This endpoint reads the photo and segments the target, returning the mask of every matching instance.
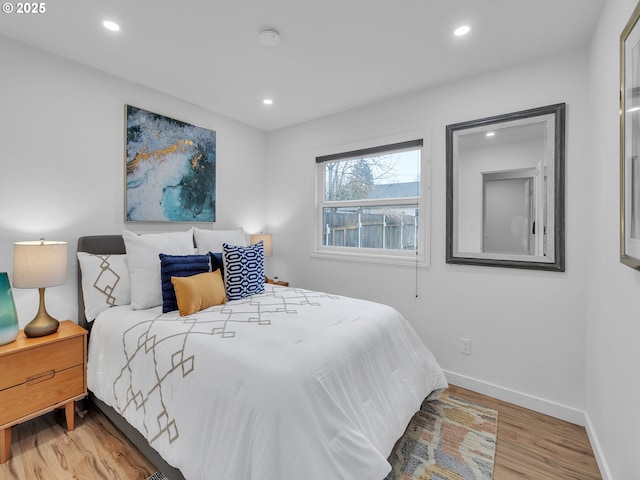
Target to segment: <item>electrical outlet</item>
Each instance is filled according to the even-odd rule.
[[[460,353],[463,354],[467,355],[471,355],[471,340],[467,338],[461,337],[460,340]]]

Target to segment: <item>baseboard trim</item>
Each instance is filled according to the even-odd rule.
[[[603,480],[613,480],[613,476],[611,475],[609,467],[603,454],[602,453],[601,445],[596,434],[590,418],[587,412],[586,417],[586,424],[585,428],[590,441],[595,458]]]
[[[586,423],[586,416],[585,412],[554,402],[487,382],[445,370],[445,374],[449,383],[464,388],[508,402],[526,408],[585,427]]]

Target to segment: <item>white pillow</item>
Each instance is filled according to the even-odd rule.
[[[161,271],[159,253],[174,255],[186,255],[194,253],[193,238],[193,228],[185,232],[175,232],[139,235],[133,232],[124,230],[122,234],[124,241],[128,258],[131,286],[131,305],[136,310],[154,307],[162,304]]]
[[[83,252],[77,252],[82,275],[82,288],[86,319],[90,322],[94,320],[99,313],[115,305],[127,305],[131,303],[130,277],[127,262],[127,256],[123,254],[117,255],[96,255]]]
[[[239,246],[249,246],[249,240],[247,235],[242,228],[223,230],[206,230],[194,228],[194,234],[197,251],[198,254],[206,254],[209,252],[218,253],[223,251],[223,243]]]

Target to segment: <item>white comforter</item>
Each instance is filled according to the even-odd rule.
[[[89,338],[88,387],[98,398],[116,409],[149,440],[166,461],[180,469],[187,480],[382,480],[391,469],[386,459],[424,398],[448,386],[442,370],[406,320],[395,309],[376,303],[299,289],[266,285],[265,293],[181,318],[177,312],[162,314],[160,307],[135,312],[128,306],[114,307],[98,315]]]

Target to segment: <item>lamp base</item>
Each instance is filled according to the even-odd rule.
[[[39,288],[40,303],[38,312],[32,321],[27,324],[24,329],[25,336],[31,338],[44,336],[57,332],[59,325],[59,321],[49,315],[45,308],[44,297],[45,288]]]
[[[36,317],[28,323],[24,328],[24,333],[27,337],[31,338],[38,337],[43,337],[46,335],[50,335],[58,331],[58,327],[60,323],[54,318],[50,317]]]
[[[25,326],[24,330],[25,336],[31,338],[45,336],[54,333],[58,330],[59,325],[59,321],[47,315],[48,316],[37,316],[30,322]]]

